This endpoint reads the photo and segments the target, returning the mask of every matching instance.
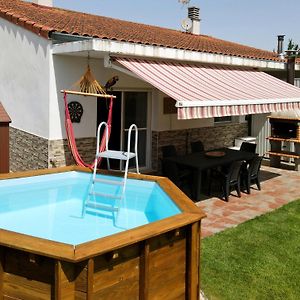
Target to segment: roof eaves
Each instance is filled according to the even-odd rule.
[[[54,46],[53,51],[53,55],[60,54],[73,53],[85,51],[107,52],[107,49],[111,49],[110,54],[118,56],[141,57],[148,59],[170,60],[203,63],[227,65],[234,66],[242,66],[261,69],[272,70],[276,69],[281,70],[285,70],[284,61],[280,60],[273,60],[269,58],[251,58],[245,55],[234,56],[229,53],[218,53],[218,51],[201,51],[197,50],[181,49],[173,47],[145,45],[146,44],[123,42],[119,41],[98,39],[92,39],[92,43],[88,44],[81,40],[82,43],[77,43],[70,47],[69,43],[65,43],[65,45]],[[149,47],[146,52],[145,47]],[[139,47],[134,47],[135,45]]]
[[[85,33],[85,30],[80,31],[79,29],[66,26],[57,26],[57,24],[52,22],[53,27],[47,25],[52,23],[47,21],[43,24],[40,18],[35,18],[36,22],[20,15],[22,11],[15,12],[11,5],[10,9],[4,8],[0,9],[0,16],[11,22],[24,28],[46,39],[51,39],[51,35],[53,32],[69,34],[76,36],[81,36],[94,38],[132,43],[143,45],[156,46],[168,48],[221,55],[233,57],[253,59],[258,60],[282,62],[280,58],[260,52],[256,53],[255,51],[261,49],[240,48],[238,44],[227,41],[223,41],[224,45],[220,45],[220,40],[207,36],[201,35],[201,42],[193,34],[187,34],[191,37],[190,41],[186,40],[184,44],[178,42],[177,45],[171,42],[168,36],[171,31],[175,34],[175,38],[181,40],[177,31],[144,24],[139,24],[150,29],[154,28],[154,34],[158,29],[161,34],[161,38],[155,40],[152,35],[144,37],[144,35],[137,35],[133,36],[127,31],[123,34],[122,22],[126,22],[125,25],[134,22],[123,21],[102,17],[113,21],[116,26],[115,28],[116,32],[112,34],[110,31],[105,33],[97,28],[94,30],[92,25],[90,32]],[[99,16],[93,16],[88,14],[76,12],[75,17],[82,19],[86,16],[90,18],[93,17],[90,21]],[[59,20],[65,14],[74,14],[74,12],[55,8],[54,12],[63,12],[63,14],[59,14]],[[35,10],[42,6],[37,5],[33,5]],[[68,18],[65,22],[71,22]],[[52,10],[52,8],[47,9]]]
[[[51,27],[45,26],[41,24],[33,22],[26,18],[21,16],[22,15],[15,14],[9,10],[0,10],[0,16],[10,22],[25,28],[26,29],[34,33],[43,37],[44,38],[49,39],[49,36],[51,32],[55,31],[55,29]]]

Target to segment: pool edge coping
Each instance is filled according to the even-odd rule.
[[[149,239],[156,236],[199,221],[206,216],[202,209],[198,207],[174,184],[167,178],[158,176],[128,173],[128,178],[152,181],[156,182],[171,198],[177,206],[181,209],[182,213],[174,216],[128,230],[128,231],[119,233],[77,245],[72,245],[48,240],[10,231],[4,229],[0,229],[0,245],[30,252],[34,254],[48,256],[56,259],[65,260],[71,262],[79,262],[94,256],[102,254],[117,249],[120,245],[127,246],[138,242],[146,238]],[[0,180],[44,175],[74,171],[85,172],[91,173],[92,171],[88,168],[72,166],[58,168],[37,170],[20,172],[4,174],[0,174]],[[101,170],[97,173],[107,175],[122,176],[124,175],[120,172]],[[149,236],[149,230],[151,230],[151,234]]]

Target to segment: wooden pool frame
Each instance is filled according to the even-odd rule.
[[[182,213],[165,219],[110,236],[75,246],[34,237],[0,229],[0,299],[64,299],[159,299],[199,299],[200,277],[200,234],[201,219],[206,216],[196,205],[167,178],[154,176],[130,174],[129,178],[156,181],[181,209]],[[71,171],[91,172],[89,169],[74,166],[61,168],[32,171],[0,175],[0,179],[18,178]]]

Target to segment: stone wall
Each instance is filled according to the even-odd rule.
[[[12,127],[10,127],[10,171],[14,172],[17,171],[21,171],[39,169],[48,168],[48,140],[37,136]]]
[[[47,168],[58,167],[76,164],[69,149],[67,140],[58,140],[48,141],[48,140],[11,127],[10,130],[10,171],[13,172]],[[78,150],[84,161],[88,163],[92,163],[95,157],[96,143],[96,138],[78,138],[76,142]]]
[[[60,167],[68,165],[74,165],[75,162],[71,153],[69,149],[67,140],[53,140],[49,142],[49,167]],[[76,144],[79,152],[84,161],[90,164],[94,161],[95,157],[96,145],[96,138],[76,138]]]
[[[50,141],[11,127],[10,130],[10,171],[16,171],[29,170],[53,167],[58,167],[75,164],[68,146],[67,140],[54,140]],[[206,150],[232,146],[236,137],[242,136],[246,136],[248,130],[247,123],[231,123],[210,127],[196,128],[183,130],[165,131],[162,132],[152,131],[152,169],[159,172],[161,168],[160,163],[162,146],[172,144],[176,147],[178,154],[190,153],[190,142],[200,140],[202,141]],[[93,137],[89,138],[80,138],[76,140],[78,150],[84,160],[88,163],[92,163],[95,156],[96,142],[96,138]]]
[[[161,168],[161,162],[160,164],[161,154],[161,148],[162,146],[171,144],[175,145],[177,151],[179,155],[191,152],[190,147],[190,143],[194,141],[201,140],[206,150],[214,149],[224,147],[228,147],[233,146],[235,137],[248,136],[248,128],[247,123],[232,123],[228,124],[219,124],[213,127],[191,128],[193,129],[180,130],[157,132],[152,132],[152,169],[160,172]]]

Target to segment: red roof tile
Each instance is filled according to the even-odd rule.
[[[11,121],[11,120],[4,108],[2,104],[1,103],[0,101],[0,123],[10,123]]]
[[[25,2],[18,0],[0,0],[0,17],[4,18],[48,39],[51,32],[58,32],[76,35],[82,35],[106,39],[167,47],[188,50],[250,58],[268,60],[279,60],[276,53],[238,44],[204,35],[195,35],[170,29],[125,21],[111,18],[83,13],[51,7],[41,6],[29,2]]]

